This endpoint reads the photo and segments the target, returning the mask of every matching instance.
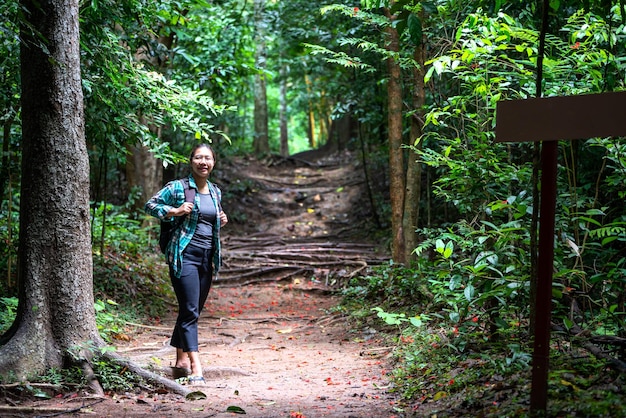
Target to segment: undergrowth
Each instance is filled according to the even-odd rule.
[[[363,326],[374,326],[387,335],[393,347],[394,370],[390,375],[393,391],[403,399],[398,409],[406,417],[430,416],[447,417],[474,416],[497,417],[524,417],[529,415],[530,407],[532,352],[529,318],[527,286],[504,274],[499,278],[493,274],[480,276],[481,266],[464,262],[462,254],[455,254],[450,245],[434,240],[436,255],[422,260],[419,266],[410,268],[390,265],[373,268],[368,276],[354,279],[344,290],[342,308]],[[593,417],[626,416],[624,377],[588,352],[576,345],[576,340],[565,334],[553,333],[548,388],[548,416],[559,417],[580,416]],[[561,322],[561,299],[556,299],[554,319]]]

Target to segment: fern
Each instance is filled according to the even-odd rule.
[[[589,232],[589,236],[593,238],[602,239],[602,244],[604,245],[617,240],[626,241],[626,222],[613,222],[611,224],[591,230]]]

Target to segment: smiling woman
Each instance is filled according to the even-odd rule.
[[[208,180],[216,161],[214,150],[207,143],[194,146],[189,159],[191,174],[185,179],[170,182],[146,203],[145,208],[148,213],[166,222],[174,222],[173,218],[179,218],[165,251],[166,259],[169,265],[170,278],[178,301],[178,316],[170,343],[177,351],[175,367],[177,375],[186,375],[188,384],[200,384],[204,383],[198,345],[198,321],[209,293],[213,278],[219,269],[221,261],[219,232],[221,226],[228,222],[227,216],[221,209],[221,191]]]

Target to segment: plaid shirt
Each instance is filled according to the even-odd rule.
[[[193,211],[187,216],[183,217],[181,227],[175,229],[165,251],[166,261],[171,267],[176,278],[180,278],[182,267],[182,253],[191,240],[196,229],[199,217],[199,196],[196,192]],[[184,185],[181,180],[173,180],[168,183],[145,204],[145,212],[165,222],[174,222],[181,218],[176,217],[166,218],[167,213],[172,209],[180,206],[185,202]],[[213,244],[215,249],[213,259],[214,267],[212,271],[216,277],[221,263],[221,248],[219,235],[220,229],[220,214],[221,190],[215,185],[208,181],[210,193],[218,213],[215,226],[213,230]],[[193,176],[189,174],[189,187],[198,190]]]

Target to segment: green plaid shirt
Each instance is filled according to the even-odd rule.
[[[181,226],[173,232],[171,241],[167,245],[165,253],[166,261],[171,267],[176,278],[180,278],[182,267],[182,253],[191,240],[196,229],[199,217],[199,196],[196,192],[193,211],[189,215],[184,217]],[[145,210],[148,214],[157,218],[164,222],[174,222],[181,218],[176,217],[166,218],[167,213],[173,208],[177,208],[185,202],[184,185],[181,180],[173,180],[167,184],[145,204]],[[213,230],[213,244],[215,249],[213,259],[213,273],[216,277],[221,264],[221,248],[219,235],[220,229],[220,220],[219,216],[221,197],[221,191],[214,183],[208,182],[210,193],[218,213],[215,226]],[[193,176],[189,174],[189,187],[198,190]]]

